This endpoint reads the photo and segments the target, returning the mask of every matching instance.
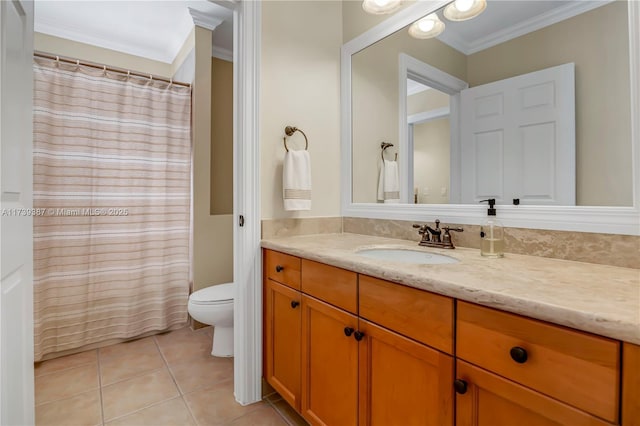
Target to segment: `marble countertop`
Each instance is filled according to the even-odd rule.
[[[417,288],[597,334],[640,345],[640,270],[531,256],[506,254],[504,258],[494,259],[482,257],[477,249],[458,248],[451,250],[420,247],[417,242],[345,233],[271,238],[262,240],[262,247],[324,263]],[[419,265],[366,258],[357,254],[356,250],[374,247],[394,248],[420,250],[447,255],[459,259],[459,264]]]

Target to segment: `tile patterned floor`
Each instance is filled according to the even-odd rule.
[[[246,426],[278,426],[297,425],[279,405],[276,397],[248,406],[237,405],[233,397],[233,360],[229,358],[218,358],[210,356],[212,332],[211,326],[194,332],[187,328],[160,335],[145,338],[38,363],[35,367],[36,383],[36,424],[40,426],[50,425],[77,426],[149,426],[223,425]]]

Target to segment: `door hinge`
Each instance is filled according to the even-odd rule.
[[[239,226],[242,227],[244,226],[245,220],[243,215],[239,215]]]

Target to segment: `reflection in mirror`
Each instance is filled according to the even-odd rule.
[[[413,152],[412,172],[413,183],[409,182],[409,188],[413,187],[414,203],[429,204],[441,204],[449,202],[450,150],[450,96],[446,93],[419,82],[409,77],[407,81],[407,143],[408,150]]]
[[[438,13],[447,28],[436,38],[415,40],[405,28],[352,55],[352,202],[357,203],[375,203],[380,167],[380,142],[389,141],[398,151],[402,200],[411,203],[474,203],[481,198],[498,198],[502,204],[511,204],[514,197],[525,205],[633,206],[628,17],[626,1],[603,2],[549,1],[489,1],[486,10],[478,17],[466,22],[451,22]],[[402,76],[402,55],[444,75],[440,80],[414,72],[410,66]],[[466,84],[454,91],[442,81]]]

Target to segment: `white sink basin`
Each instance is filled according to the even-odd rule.
[[[373,248],[369,249],[363,249],[356,251],[358,255],[374,259],[397,262],[417,264],[449,264],[458,263],[459,260],[449,256],[422,251],[407,249],[381,248]]]

